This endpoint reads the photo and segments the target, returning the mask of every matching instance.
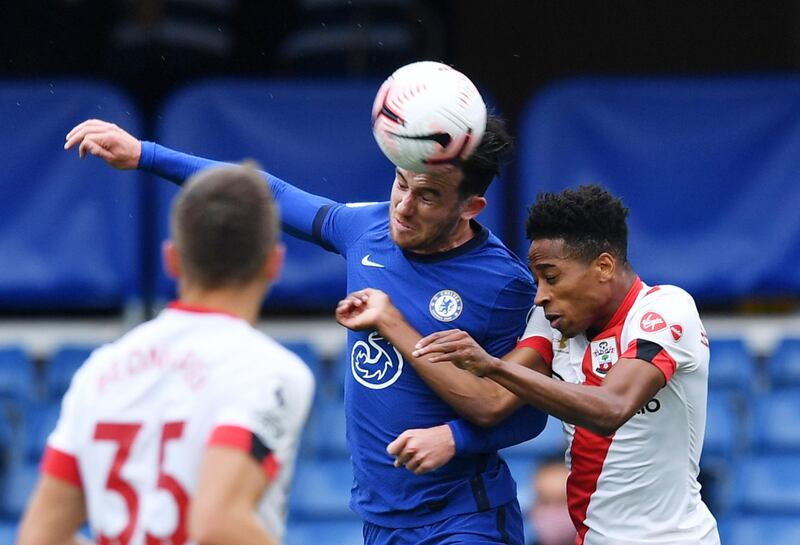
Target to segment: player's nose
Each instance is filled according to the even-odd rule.
[[[550,300],[550,293],[545,284],[540,283],[537,287],[536,295],[534,301],[535,305],[544,307]]]

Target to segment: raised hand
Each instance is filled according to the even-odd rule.
[[[96,119],[91,119],[81,123],[73,128],[66,136],[65,150],[71,149],[77,144],[80,159],[82,159],[88,154],[96,156],[104,160],[111,166],[118,169],[134,169],[138,167],[141,154],[141,144],[139,140],[115,124]]]
[[[469,371],[477,376],[483,376],[487,373],[493,362],[493,358],[466,332],[456,329],[432,333],[418,342],[412,355],[418,357],[429,355],[429,361],[434,363],[441,362],[450,362],[462,369]]]
[[[387,294],[379,290],[368,288],[352,293],[338,303],[335,314],[337,322],[351,330],[380,329],[380,320],[389,313],[396,310]]]

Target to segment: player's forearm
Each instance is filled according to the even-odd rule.
[[[139,162],[139,169],[151,173],[180,185],[195,173],[206,168],[227,164],[176,151],[153,142],[141,141],[141,154]]]
[[[546,425],[547,415],[529,404],[518,409],[507,418],[495,426],[486,428],[473,425],[461,420],[450,421],[448,425],[452,431],[456,454],[468,454],[489,453],[527,441],[539,435]]]
[[[608,436],[612,434],[630,417],[631,409],[620,397],[611,394],[602,388],[568,383],[547,377],[524,367],[495,358],[492,366],[485,376],[501,385],[526,402],[564,421],[583,427],[600,435]]]
[[[319,233],[315,232],[318,213],[322,207],[336,204],[332,200],[305,192],[282,180],[264,171],[261,171],[273,194],[275,200],[280,208],[282,223],[288,234],[319,244],[318,238]],[[167,148],[156,143],[143,141],[139,166],[141,170],[155,174],[176,184],[181,185],[190,177],[202,169],[230,164],[195,156]]]
[[[430,362],[427,357],[416,358],[412,356],[416,344],[422,337],[394,308],[393,311],[384,315],[378,325],[379,332],[397,348],[431,389],[463,418],[474,424],[481,426],[491,426],[501,421],[522,405],[522,401],[508,391],[489,380],[477,377],[452,365]]]
[[[228,509],[207,516],[200,520],[194,521],[190,528],[191,538],[199,545],[280,545],[280,540],[268,532],[253,511],[244,512],[236,509]]]

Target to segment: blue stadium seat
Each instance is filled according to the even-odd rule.
[[[18,522],[14,521],[8,521],[0,520],[0,543],[5,544],[11,544],[16,543],[16,538]]]
[[[766,362],[766,368],[770,381],[771,388],[800,387],[800,338],[785,338],[780,341]]]
[[[721,542],[725,545],[795,544],[800,542],[800,516],[795,515],[791,516],[763,515],[757,516],[733,516],[719,521]]]
[[[395,169],[382,154],[373,139],[370,125],[371,105],[381,82],[258,80],[216,80],[190,86],[173,96],[160,112],[156,132],[156,139],[167,146],[206,157],[228,161],[255,158],[268,171],[306,191],[344,202],[385,201],[389,196]],[[287,247],[287,260],[280,280],[270,294],[267,305],[293,310],[331,310],[345,293],[345,264],[341,257],[289,236],[283,236]],[[503,184],[495,182],[487,196],[491,204],[481,215],[481,220],[495,232],[503,225]],[[157,186],[158,243],[166,237],[169,201],[178,189],[161,181]],[[153,269],[157,276],[157,293],[162,300],[174,296],[174,284],[164,276],[160,264]]]
[[[510,447],[501,451],[501,455],[518,457],[523,456],[531,458],[538,457],[538,458],[559,456],[563,456],[567,444],[564,435],[562,423],[559,419],[548,415],[548,420],[545,428],[540,435],[524,443]]]
[[[755,403],[753,415],[753,431],[756,448],[760,451],[785,451],[800,454],[800,427],[798,423],[800,416],[800,388],[773,391],[758,398]]]
[[[343,402],[341,398],[322,395],[316,398],[309,420],[304,431],[303,439],[304,455],[309,456],[314,456],[320,459],[349,459],[350,455],[346,439],[346,425]]]
[[[364,541],[363,536],[363,523],[357,520],[294,520],[290,518],[284,538],[285,545],[317,545],[321,543],[327,543],[339,545],[362,545]]]
[[[517,498],[523,510],[529,507],[534,498],[531,483],[532,478],[536,471],[540,463],[540,459],[522,455],[514,455],[502,454],[503,459],[505,460],[517,485]]]
[[[800,511],[800,473],[796,470],[800,465],[800,455],[763,455],[749,458],[740,461],[736,468],[734,497],[736,502],[735,508],[740,512],[771,514],[792,514],[797,515]]]
[[[94,347],[70,345],[59,347],[46,364],[44,370],[45,383],[48,398],[52,401],[57,401],[61,399],[67,390],[69,386],[73,376],[78,369],[88,358],[94,349]]]
[[[800,292],[800,230],[794,228],[800,203],[796,174],[800,169],[800,119],[787,114],[800,108],[800,77],[779,75],[774,77],[632,78],[584,78],[561,81],[541,91],[530,101],[519,119],[517,211],[520,225],[537,192],[556,191],[586,183],[599,183],[621,197],[629,208],[629,255],[632,265],[648,284],[677,284],[699,300],[727,302],[738,297],[777,296]],[[519,228],[519,252],[524,252],[528,244]],[[768,222],[763,211],[770,210]]]
[[[750,392],[755,382],[757,382],[756,365],[753,356],[742,339],[738,338],[711,338],[710,342],[709,389],[719,389],[734,390],[744,393]]]
[[[707,402],[707,417],[702,456],[720,457],[729,461],[735,452],[746,445],[749,437],[748,430],[748,421],[740,406],[740,399],[735,395],[727,391],[710,389]]]
[[[23,416],[21,429],[22,453],[26,459],[32,462],[39,461],[46,445],[47,439],[50,434],[55,428],[60,412],[60,405],[57,403],[50,403],[46,404],[36,404],[28,406]]]
[[[31,403],[40,396],[39,385],[35,371],[34,363],[21,347],[12,346],[0,348],[0,400],[5,400],[20,404]]]
[[[23,512],[32,491],[39,477],[39,468],[37,463],[24,462],[11,465],[7,470],[2,485],[2,489],[0,497],[0,512],[4,516],[10,518],[19,518]]]
[[[349,499],[353,481],[351,464],[349,460],[339,460],[317,461],[300,459],[297,464],[294,479],[291,490],[289,511],[292,517],[306,519],[325,518],[329,519],[355,517],[354,513],[349,509]]]
[[[0,177],[0,193],[8,197],[0,201],[0,253],[5,263],[14,265],[0,268],[0,306],[10,309],[55,308],[82,309],[121,309],[141,299],[140,230],[142,224],[139,173],[115,171],[96,159],[78,161],[77,152],[66,153],[61,148],[65,135],[77,123],[92,117],[100,117],[117,123],[136,134],[140,133],[140,120],[134,105],[116,89],[99,83],[79,80],[43,80],[39,82],[5,81],[0,85],[0,116],[5,126],[15,128],[0,134],[0,161],[4,166],[4,176]]]

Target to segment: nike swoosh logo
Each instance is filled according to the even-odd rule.
[[[391,133],[394,137],[412,140],[423,140],[434,141],[444,148],[446,148],[450,143],[452,139],[448,133],[442,132],[428,134],[408,136],[395,133]]]
[[[369,259],[370,258],[370,254],[366,254],[363,258],[362,257],[361,264],[368,267],[381,268],[385,268],[384,265],[374,262]]]

